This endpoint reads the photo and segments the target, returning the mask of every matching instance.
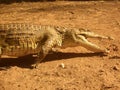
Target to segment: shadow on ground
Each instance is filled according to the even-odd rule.
[[[16,66],[24,68],[31,68],[31,65],[35,63],[35,59],[37,58],[33,57],[31,56],[33,55],[29,55],[22,57],[18,58],[14,58],[10,59],[11,58],[5,58],[1,60],[0,61],[0,67],[8,67],[8,68],[12,66]],[[58,53],[53,53],[46,56],[46,58],[40,63],[44,62],[48,62],[58,60],[66,59],[78,57],[86,57],[101,56],[105,56],[101,53],[68,53],[56,52]]]

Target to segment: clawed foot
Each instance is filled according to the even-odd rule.
[[[32,69],[37,69],[38,68],[38,64],[34,64],[30,67],[32,67]]]

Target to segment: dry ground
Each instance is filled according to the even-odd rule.
[[[120,2],[101,2],[44,2],[28,3],[22,2],[24,3],[15,3],[7,5],[0,4],[0,23],[9,23],[14,22],[30,23],[46,25],[53,25],[69,27],[80,27],[85,28],[100,34],[108,36],[111,36],[115,38],[115,40],[101,40],[89,39],[93,42],[97,44],[102,47],[108,48],[112,52],[107,56],[102,56],[98,54],[95,54],[81,47],[68,48],[59,53],[50,54],[45,58],[43,63],[40,63],[38,69],[31,69],[30,66],[35,60],[31,56],[27,56],[17,59],[5,59],[0,61],[0,66],[5,66],[9,68],[5,70],[0,70],[0,90],[120,90],[120,37],[119,32],[120,34]],[[63,63],[65,67],[62,66]]]

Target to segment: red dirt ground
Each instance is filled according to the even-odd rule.
[[[120,90],[120,37],[119,32],[120,34],[120,2],[117,1],[113,2],[105,2],[101,1],[97,2],[90,1],[92,2],[48,2],[24,3],[26,2],[20,3],[15,3],[7,5],[0,4],[0,23],[12,23],[10,22],[17,23],[15,22],[24,23],[29,23],[47,25],[54,25],[68,27],[75,27],[89,29],[99,34],[107,36],[111,36],[115,38],[115,40],[102,40],[90,39],[90,41],[95,43],[100,46],[104,48],[108,48],[111,52],[106,56],[102,56],[98,54],[93,53],[87,50],[82,47],[68,48],[63,50],[59,53],[50,54],[45,58],[43,63],[40,63],[38,69],[31,69],[30,66],[35,60],[31,56],[27,56],[16,59],[4,59],[0,61],[0,66],[4,66],[9,67],[5,70],[0,70],[0,90]]]

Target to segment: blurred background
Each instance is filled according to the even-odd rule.
[[[48,2],[57,1],[120,1],[120,0],[0,0],[0,3],[8,4],[18,2],[43,2],[50,1]]]

